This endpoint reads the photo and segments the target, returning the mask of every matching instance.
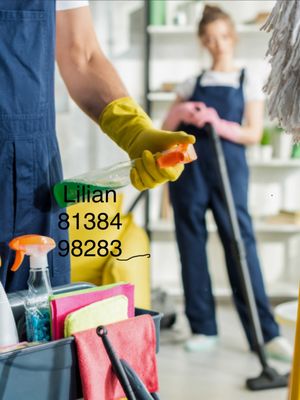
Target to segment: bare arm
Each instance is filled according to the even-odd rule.
[[[246,104],[245,113],[245,120],[243,126],[237,126],[238,134],[236,137],[235,141],[240,144],[249,145],[259,143],[261,139],[263,130],[264,110],[264,101],[251,101]],[[162,125],[162,129],[173,131],[177,128],[176,118],[174,118],[174,113],[176,116],[176,107],[185,100],[180,97],[181,96],[177,96],[168,113]]]
[[[162,125],[162,129],[166,130],[171,131],[175,130],[177,126],[174,126],[174,124],[172,116],[172,109],[180,103],[184,101],[181,97],[177,95],[177,97],[175,101],[173,102],[165,119]]]
[[[259,143],[261,139],[263,130],[264,112],[264,101],[251,101],[246,104],[245,113],[245,121],[241,128],[238,143],[247,145],[251,145]]]
[[[115,99],[128,96],[128,93],[118,74],[110,62],[103,53],[99,45],[93,26],[92,16],[89,7],[84,7],[76,9],[57,12],[57,34],[56,57],[60,72],[65,83],[72,98],[83,111],[97,123],[99,116],[106,105]]]

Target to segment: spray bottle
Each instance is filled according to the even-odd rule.
[[[50,315],[49,298],[52,294],[52,290],[49,277],[47,253],[56,247],[53,239],[38,235],[25,235],[13,239],[9,244],[10,248],[16,251],[16,256],[15,261],[12,267],[12,271],[17,271],[23,261],[25,255],[30,256],[30,267],[28,283],[28,292],[25,301],[26,328],[27,336],[27,340],[31,342],[42,341],[50,341]]]
[[[96,191],[100,191],[115,190],[127,186],[130,182],[130,171],[136,160],[131,160],[113,165],[104,169],[90,171],[90,172],[62,181],[56,184],[53,189],[55,199],[58,205],[63,208],[80,201],[84,201],[84,199],[87,195]],[[197,157],[193,145],[177,145],[168,150],[164,151],[156,160],[159,168],[173,167],[177,164],[184,164],[189,163],[197,159]]]
[[[5,290],[0,282],[0,347],[7,347],[12,346],[19,343],[18,335],[14,318],[11,307],[9,302]]]

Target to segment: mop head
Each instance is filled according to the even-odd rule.
[[[272,11],[267,21],[261,29],[269,32],[273,31],[272,35],[269,42],[269,47],[266,56],[270,57],[271,71],[270,75],[264,89],[268,98],[268,102],[269,114],[271,119],[277,119],[280,125],[286,132],[294,135],[295,142],[300,143],[300,0],[278,0]]]

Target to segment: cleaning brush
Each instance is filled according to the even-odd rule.
[[[277,1],[268,19],[261,29],[269,32],[273,31],[269,43],[268,51],[266,55],[269,59],[271,66],[271,72],[264,88],[268,98],[268,109],[271,120],[277,119],[280,126],[288,133],[292,133],[296,142],[300,143],[300,1],[296,0],[277,0]]]

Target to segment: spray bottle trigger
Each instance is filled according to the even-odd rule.
[[[22,263],[24,259],[25,253],[26,255],[25,251],[19,250],[17,252],[16,250],[16,255],[14,263],[12,267],[11,266],[11,271],[16,272],[18,270]]]
[[[163,152],[157,160],[157,163],[160,168],[164,168],[173,167],[179,164],[186,164],[192,162],[197,159],[197,155],[194,148],[193,144],[179,144]]]

